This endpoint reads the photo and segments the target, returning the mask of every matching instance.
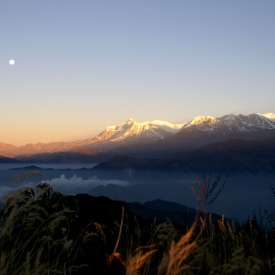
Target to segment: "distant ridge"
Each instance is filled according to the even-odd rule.
[[[10,169],[12,170],[33,170],[31,171],[36,170],[45,170],[40,167],[35,165],[28,165],[30,166],[18,167]]]
[[[19,161],[13,158],[6,157],[2,156],[0,156],[0,163],[6,163],[4,164],[9,163],[19,163]]]

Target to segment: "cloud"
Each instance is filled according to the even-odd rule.
[[[53,187],[55,191],[61,192],[65,194],[69,194],[88,193],[95,187],[100,186],[104,186],[112,184],[113,185],[125,186],[129,185],[129,182],[116,179],[99,179],[98,177],[94,176],[90,178],[84,179],[76,175],[71,176],[70,178],[63,174],[58,177],[50,179],[43,179],[43,181],[49,184]],[[30,182],[32,181],[22,184],[18,184],[14,185],[8,184],[4,185],[0,185],[0,200],[4,198],[8,194],[13,192],[20,188],[27,187],[34,187],[40,182]]]
[[[75,194],[78,193],[86,193],[90,191],[95,187],[100,186],[104,186],[112,184],[113,185],[126,186],[130,183],[129,182],[115,179],[99,179],[99,178],[95,176],[87,179],[84,179],[78,176],[74,175],[71,177],[66,177],[63,173],[61,176],[50,180],[45,180],[45,183],[46,182],[52,186],[53,186],[54,190],[59,191],[65,193]]]

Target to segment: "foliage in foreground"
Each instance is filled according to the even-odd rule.
[[[0,275],[59,275],[87,275],[91,274],[100,275],[108,274],[119,275],[125,274],[130,275],[149,274],[164,275],[189,274],[228,274],[275,274],[275,243],[273,234],[262,231],[253,220],[242,226],[234,224],[222,218],[217,222],[213,222],[211,216],[200,214],[192,226],[180,227],[169,222],[159,224],[155,221],[146,221],[127,210],[127,205],[101,197],[97,198],[86,195],[64,196],[55,192],[46,184],[42,184],[35,189],[27,188],[9,196],[0,216]]]

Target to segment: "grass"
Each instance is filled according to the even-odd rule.
[[[199,211],[197,217],[192,226],[180,227],[168,221],[160,224],[153,221],[149,223],[131,214],[123,203],[116,202],[103,198],[94,198],[87,196],[64,196],[53,191],[51,187],[46,184],[39,185],[36,189],[26,188],[12,194],[7,198],[5,207],[1,210],[0,219],[0,275],[59,275],[84,275],[88,274],[103,275],[178,275],[182,274],[191,275],[234,275],[275,274],[275,244],[274,233],[259,227],[256,220],[252,219],[243,224],[237,224],[222,217],[217,221],[213,221],[212,216],[207,214],[205,200],[212,196],[216,196],[212,185],[208,179],[207,184],[199,194],[199,198],[203,209]],[[214,181],[215,186],[219,185]]]

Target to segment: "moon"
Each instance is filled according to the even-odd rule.
[[[16,62],[15,63],[15,59],[9,59],[9,64],[10,66],[14,66]]]

